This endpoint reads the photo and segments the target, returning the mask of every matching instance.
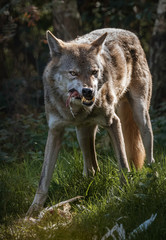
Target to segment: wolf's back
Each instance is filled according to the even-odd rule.
[[[101,29],[95,30],[89,33],[82,36],[78,37],[70,42],[75,42],[80,44],[83,43],[91,43],[103,34],[106,33],[107,33],[107,36],[105,41],[106,45],[113,41],[118,42],[122,41],[123,42],[125,41],[128,45],[133,44],[134,41],[139,41],[136,35],[133,33],[127,30],[120,29],[114,28],[105,28]]]

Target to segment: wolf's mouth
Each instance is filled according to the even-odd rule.
[[[68,97],[66,101],[66,107],[69,107],[70,105],[71,98],[73,98],[81,101],[82,103],[83,104],[87,106],[90,106],[94,103],[95,97],[89,99],[88,97],[88,99],[83,96],[80,95],[77,90],[73,88],[74,89],[69,90],[68,94],[69,93]]]
[[[84,97],[82,97],[81,101],[84,105],[89,106],[90,106],[94,103],[95,97],[91,98],[92,99],[87,99]]]

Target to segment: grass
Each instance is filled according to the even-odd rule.
[[[118,223],[118,227],[122,224],[125,231],[125,238],[120,237],[118,231],[114,233],[115,238],[109,237],[104,239],[129,239],[130,233],[146,220],[150,218],[152,214],[157,214],[156,218],[152,224],[145,230],[131,237],[130,239],[151,239],[166,239],[166,148],[157,146],[155,149],[155,155],[156,163],[150,167],[146,165],[140,172],[134,170],[130,173],[124,173],[127,183],[124,185],[120,184],[118,167],[115,159],[111,151],[107,149],[103,152],[100,145],[102,141],[97,142],[97,148],[99,163],[101,171],[93,178],[86,179],[82,174],[83,168],[83,162],[82,155],[74,139],[73,131],[69,128],[65,140],[64,145],[59,156],[57,165],[53,175],[46,204],[45,206],[51,206],[57,203],[80,195],[84,197],[80,200],[70,204],[70,209],[65,210],[62,208],[58,209],[52,214],[47,214],[39,221],[24,221],[25,214],[32,201],[39,181],[43,158],[43,153],[47,128],[42,127],[45,123],[43,122],[33,135],[27,149],[32,151],[26,151],[27,142],[24,143],[25,137],[31,136],[32,125],[28,128],[24,128],[24,136],[21,135],[23,145],[17,152],[15,151],[7,158],[13,161],[2,161],[0,167],[0,239],[37,240],[53,239],[58,240],[99,240],[111,229]],[[72,136],[74,147],[71,146],[71,141],[68,136]],[[3,151],[5,154],[5,144],[6,138],[3,143]],[[24,120],[26,125],[31,119]],[[38,121],[34,121],[33,124],[38,124]],[[15,144],[8,137],[12,144]],[[66,143],[70,141],[70,146]],[[43,138],[40,132],[43,132]]]

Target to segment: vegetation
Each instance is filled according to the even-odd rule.
[[[0,58],[1,65],[0,76],[0,104],[0,188],[0,239],[8,239],[29,240],[33,239],[80,240],[86,239],[97,240],[102,238],[111,229],[115,226],[121,226],[125,232],[125,238],[120,236],[116,230],[113,237],[109,237],[104,239],[166,239],[166,144],[166,120],[165,116],[166,108],[165,102],[158,100],[157,104],[151,107],[151,115],[154,134],[155,156],[156,163],[151,166],[145,165],[143,170],[137,172],[133,169],[130,174],[124,173],[126,181],[124,186],[120,181],[118,167],[111,147],[108,142],[106,133],[101,129],[98,134],[96,143],[99,162],[101,171],[93,178],[88,179],[82,176],[83,166],[82,155],[78,146],[73,128],[66,129],[66,133],[62,148],[49,190],[49,195],[45,206],[51,206],[59,202],[78,196],[84,196],[80,200],[69,204],[56,210],[51,214],[46,214],[41,220],[37,219],[24,220],[25,214],[31,204],[39,181],[48,129],[44,113],[43,98],[42,73],[45,65],[49,57],[47,43],[45,37],[45,31],[49,29],[56,32],[59,37],[57,25],[62,26],[65,31],[69,30],[52,13],[54,8],[56,14],[56,3],[61,4],[65,1],[37,1],[3,0],[0,4]],[[149,56],[151,37],[156,16],[157,0],[134,1],[130,0],[126,1],[120,0],[115,1],[107,0],[101,1],[77,0],[78,14],[80,21],[80,34],[87,32],[96,28],[107,27],[117,27],[131,30],[139,36],[147,56]],[[146,230],[131,236],[130,233],[146,220],[150,218],[153,214],[157,214],[155,219]],[[76,3],[76,0],[70,0],[72,9],[72,1]]]
[[[63,38],[62,33],[65,31],[68,36],[73,35],[69,31],[69,27],[64,24],[70,23],[70,19],[64,17],[71,14],[75,0],[64,1],[56,0],[49,1],[47,0],[43,1],[33,0],[26,1],[16,0],[3,0],[0,4],[0,57],[1,67],[0,76],[1,80],[0,85],[0,109],[6,114],[14,114],[17,112],[25,114],[42,111],[41,106],[43,106],[43,97],[42,74],[45,66],[49,59],[49,53],[45,35],[47,29],[53,31],[56,36]],[[77,15],[80,16],[79,21],[79,35],[86,33],[97,28],[108,27],[124,28],[135,32],[138,36],[148,57],[149,53],[150,44],[154,23],[156,16],[156,11],[158,0],[135,1],[131,0],[126,1],[122,0],[113,1],[109,0],[100,1],[94,0],[89,2],[89,0],[78,1],[77,2],[78,9]],[[66,9],[58,15],[57,10],[65,3],[70,2]],[[57,14],[53,20],[53,11]],[[78,20],[74,20],[74,24],[77,24]],[[67,21],[62,23],[63,18]],[[73,21],[69,24],[73,25]]]
[[[19,116],[18,125],[13,126],[13,122],[9,118],[5,124],[5,131],[1,129],[1,144],[3,151],[3,160],[0,166],[0,192],[1,196],[0,207],[1,222],[0,239],[65,239],[100,239],[106,234],[108,230],[115,226],[116,223],[123,224],[126,234],[126,240],[130,233],[153,214],[158,214],[155,220],[147,230],[130,239],[165,239],[166,235],[166,220],[165,216],[166,208],[165,196],[166,192],[166,150],[162,143],[166,140],[162,132],[162,119],[159,118],[153,122],[155,137],[155,142],[162,136],[162,141],[160,145],[155,144],[155,155],[156,163],[151,167],[146,165],[142,170],[138,172],[134,170],[129,174],[124,173],[127,183],[125,186],[120,183],[118,167],[112,151],[110,147],[103,148],[102,142],[106,137],[102,129],[100,133],[99,132],[96,145],[101,172],[91,179],[88,179],[82,176],[83,166],[83,161],[81,153],[75,140],[75,136],[74,129],[70,128],[67,130],[64,142],[53,177],[49,190],[49,196],[45,206],[51,206],[59,202],[78,196],[85,197],[77,202],[70,203],[71,209],[64,211],[63,208],[59,209],[52,214],[46,214],[42,220],[36,222],[24,220],[25,215],[33,199],[38,183],[42,165],[44,148],[47,132],[47,126],[45,122],[45,116],[42,114],[39,115]],[[118,233],[114,233],[118,240]]]

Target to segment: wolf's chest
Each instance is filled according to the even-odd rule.
[[[60,115],[56,113],[49,113],[48,116],[48,125],[50,129],[56,129],[60,127],[66,127],[70,125],[76,126],[85,125],[95,125],[106,126],[106,119],[104,113],[103,114],[102,110],[94,111],[90,113],[88,113],[84,111],[76,112],[72,112],[72,108],[69,113],[64,116]]]

